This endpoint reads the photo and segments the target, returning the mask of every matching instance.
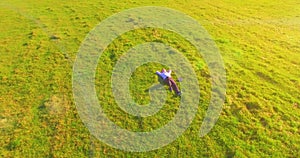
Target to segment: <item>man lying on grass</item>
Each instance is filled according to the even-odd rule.
[[[171,73],[173,71],[169,70],[167,72],[164,68],[160,71],[162,72],[156,71],[156,73],[163,81],[163,82],[169,86],[169,90],[172,92],[173,89],[177,95],[180,96],[181,94],[181,93],[177,85],[173,79],[172,80]]]

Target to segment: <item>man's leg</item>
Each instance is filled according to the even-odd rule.
[[[172,89],[172,84],[169,78],[167,78],[163,81],[169,86],[169,89],[172,93],[173,87]]]
[[[176,94],[179,94],[180,92],[178,87],[174,80],[171,78],[169,78],[169,81],[171,84],[172,89],[175,90]]]

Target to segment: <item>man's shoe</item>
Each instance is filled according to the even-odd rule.
[[[180,96],[181,96],[181,92],[178,92],[177,95]]]

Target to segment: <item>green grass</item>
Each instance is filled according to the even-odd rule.
[[[213,1],[153,1],[87,1],[29,1],[5,0],[0,2],[0,47],[0,157],[129,157],[270,157],[300,157],[300,30],[300,3],[296,0],[291,0],[284,2],[267,0],[259,1],[250,0],[246,1],[233,0]],[[195,70],[200,84],[201,96],[198,112],[191,125],[180,137],[170,144],[164,147],[153,151],[141,153],[127,152],[115,149],[101,142],[91,135],[80,119],[73,99],[72,88],[72,68],[80,45],[90,30],[103,20],[113,14],[133,7],[149,5],[169,7],[183,12],[199,21],[207,30],[215,41],[222,53],[226,69],[227,81],[226,101],[218,121],[210,133],[203,137],[199,137],[198,133],[209,103],[211,88],[209,74],[205,63],[191,44],[177,34],[165,30],[153,28],[141,29],[125,33],[111,44],[104,53],[98,65],[96,77],[96,87],[99,100],[109,118],[122,128],[134,131],[149,131],[161,127],[173,118],[179,106],[179,98],[175,98],[168,92],[167,103],[157,114],[142,119],[143,126],[140,125],[141,119],[130,115],[121,110],[115,102],[111,92],[110,81],[111,73],[116,62],[124,52],[137,45],[145,42],[158,41],[169,45],[183,53],[190,62]],[[138,68],[130,79],[130,91],[135,101],[141,104],[147,104],[150,99],[147,89],[154,83],[158,83],[157,79],[153,72],[161,69],[162,65],[150,63]]]

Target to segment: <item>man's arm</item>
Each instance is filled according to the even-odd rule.
[[[161,72],[157,71],[156,70],[156,74],[160,77],[162,78],[163,77]]]
[[[168,70],[169,71],[165,72],[165,75],[169,77],[171,77],[171,74],[172,70]]]

